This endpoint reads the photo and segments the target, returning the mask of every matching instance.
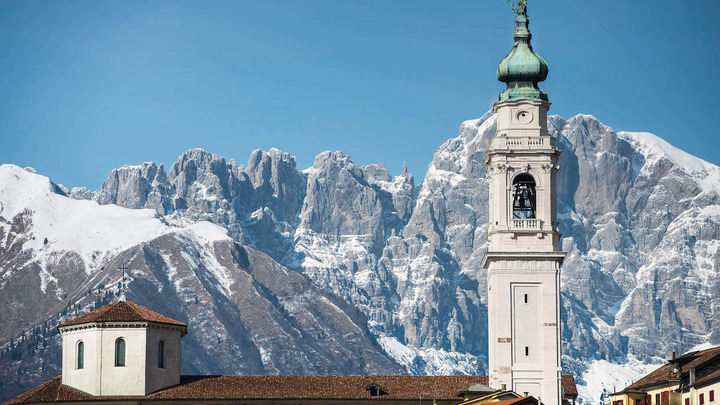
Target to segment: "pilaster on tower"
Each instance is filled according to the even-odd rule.
[[[560,250],[560,234],[558,230],[556,184],[559,152],[547,129],[547,114],[550,104],[547,94],[539,89],[538,83],[545,80],[549,71],[547,64],[532,48],[525,0],[519,0],[513,48],[498,66],[498,79],[507,84],[507,89],[501,93],[493,109],[497,114],[497,132],[491,143],[486,160],[490,191],[488,238],[488,251],[483,259],[483,267],[487,269],[488,279],[489,358],[488,363],[490,385],[497,388],[503,385],[521,394],[527,392],[548,405],[562,404],[560,348],[560,267],[565,256]]]

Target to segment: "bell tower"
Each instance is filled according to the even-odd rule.
[[[526,0],[520,0],[514,11],[517,15],[513,49],[499,64],[497,78],[508,85],[493,107],[497,117],[497,130],[486,159],[490,191],[488,238],[489,246],[482,263],[488,274],[489,384],[497,389],[503,385],[520,394],[529,393],[548,405],[562,404],[560,341],[560,268],[565,255],[560,251],[556,201],[556,179],[559,151],[547,129],[547,114],[550,104],[547,94],[539,89],[538,83],[545,80],[549,72],[548,65],[532,48]]]

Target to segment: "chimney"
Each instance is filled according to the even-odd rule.
[[[666,353],[665,358],[667,362],[671,365],[672,365],[672,373],[676,374],[680,372],[679,368],[679,364],[674,361],[674,360],[676,356],[675,350],[670,352]]]
[[[693,366],[692,365],[689,369],[689,380],[688,385],[692,386],[694,383],[696,378],[695,367]]]
[[[676,355],[675,351],[670,351],[672,352],[668,352],[665,357],[666,361],[667,361],[670,363],[672,363],[672,360],[674,360],[676,356]]]

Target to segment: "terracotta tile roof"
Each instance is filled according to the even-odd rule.
[[[68,321],[59,325],[58,328],[92,322],[134,321],[146,321],[181,326],[186,328],[185,324],[136,304],[129,301],[117,301]]]
[[[55,402],[73,400],[90,400],[94,398],[90,395],[65,386],[61,385],[61,375],[33,389],[5,403],[4,405],[17,404],[26,404],[44,402]]]
[[[720,370],[717,370],[699,379],[697,379],[693,385],[694,386],[702,385],[720,380]]]
[[[626,394],[641,394],[645,395],[646,391],[639,390],[637,389],[626,388],[620,391],[611,393],[610,395],[612,396]]]
[[[569,374],[563,374],[561,382],[563,392],[565,396],[578,396],[577,388],[575,383],[574,376]]]
[[[673,365],[669,363],[662,366],[650,373],[633,384],[627,387],[623,391],[635,389],[641,389],[644,387],[657,384],[662,383],[672,378],[681,378],[687,376],[690,367],[695,367],[699,378],[706,374],[701,368],[711,364],[716,364],[720,365],[720,346],[714,348],[687,353],[676,357],[673,361],[677,363],[679,367],[679,372],[675,373],[673,370]]]
[[[487,385],[488,379],[484,376],[419,376],[397,375],[279,375],[233,376],[182,376],[180,384],[145,396],[137,397],[95,397],[62,385],[60,376],[4,404],[11,405],[68,401],[127,400],[204,400],[267,399],[271,400],[288,399],[368,400],[416,400],[421,397],[442,400],[458,400],[457,393],[468,386],[479,383]],[[388,394],[371,398],[365,388],[374,383],[378,385]]]

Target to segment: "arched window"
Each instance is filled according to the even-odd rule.
[[[84,367],[84,344],[82,341],[78,341],[77,345],[76,356],[76,368],[79,369],[83,369]]]
[[[160,340],[158,343],[158,368],[165,368],[165,346],[164,341]]]
[[[536,199],[535,182],[532,176],[528,174],[521,174],[514,179],[512,188],[513,200],[512,211],[513,209],[513,218],[518,219],[532,219],[536,218]]]
[[[115,367],[121,367],[125,366],[126,362],[126,344],[124,338],[118,338],[115,343]]]

